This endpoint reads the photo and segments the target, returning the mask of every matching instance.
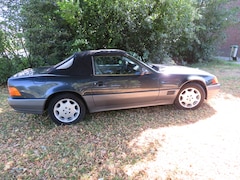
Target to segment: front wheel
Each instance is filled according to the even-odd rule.
[[[83,102],[79,98],[72,94],[66,93],[67,94],[62,94],[55,97],[50,101],[48,109],[48,113],[51,118],[55,124],[56,123],[58,125],[66,125],[78,123],[80,121],[84,118],[86,112],[86,108]]]
[[[203,102],[205,98],[205,92],[202,87],[202,86],[196,83],[190,83],[183,86],[175,100],[174,104],[179,108],[182,109],[196,109],[200,107]]]

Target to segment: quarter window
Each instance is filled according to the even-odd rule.
[[[55,69],[61,70],[62,69],[66,69],[70,67],[71,66],[72,66],[74,59],[73,55],[72,57],[69,58],[61,62],[54,66],[58,68]]]

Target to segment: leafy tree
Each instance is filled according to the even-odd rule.
[[[149,59],[155,62],[160,62],[165,55],[181,61],[195,62],[200,59],[205,60],[210,56],[224,29],[232,20],[234,11],[226,11],[225,5],[232,0],[122,0],[26,0],[0,0],[1,11],[0,16],[5,17],[1,19],[0,43],[0,48],[1,58],[4,58],[11,67],[16,71],[25,67],[32,67],[43,65],[53,64],[61,60],[73,52],[90,49],[109,48],[116,48],[123,49],[130,52],[135,52],[144,59]]]
[[[19,0],[12,1],[10,0],[2,1],[0,0],[0,9],[1,7],[0,16],[0,28],[1,26],[0,33],[0,84],[4,83],[8,77],[9,77],[14,73],[26,67],[28,63],[24,64],[27,60],[27,52],[24,44],[24,40],[22,34],[19,24],[20,19],[18,15],[19,11],[18,10],[20,2]],[[23,55],[25,55],[25,57],[23,60]]]
[[[199,61],[209,60],[209,56],[213,55],[219,42],[223,41],[224,35],[224,30],[229,26],[234,23],[234,19],[235,15],[238,11],[238,8],[229,8],[228,3],[232,0],[199,0],[195,6],[195,10],[199,13],[199,17],[193,20],[194,26],[193,26],[195,34],[194,34],[193,38],[187,38],[183,36],[178,43],[173,47],[178,51],[170,51],[171,55],[191,63]]]
[[[9,69],[8,64],[9,66],[8,61],[8,60],[5,56],[4,58],[5,54],[4,56],[5,52],[4,54],[5,46],[5,41],[4,34],[0,29],[0,83],[1,85],[4,81],[5,83],[5,78],[9,75],[6,70],[7,69]]]
[[[59,61],[64,57],[67,56],[71,48],[71,39],[72,41],[71,33],[71,29],[65,20],[61,18],[59,14],[55,12],[58,11],[58,7],[54,0],[49,0],[40,1],[36,0],[29,0],[22,5],[21,10],[21,15],[20,13],[22,19],[21,26],[23,29],[24,36],[26,41],[26,45],[31,59],[30,66],[34,67],[36,66],[53,64]]]
[[[4,34],[0,29],[0,52],[1,56],[3,56],[5,48],[4,38]]]
[[[0,18],[1,16],[0,22],[0,26],[2,30],[2,42],[4,43],[4,47],[3,51],[6,57],[10,59],[13,57],[17,57],[21,56],[21,54],[20,50],[23,50],[26,55],[26,50],[24,44],[24,40],[23,38],[21,29],[19,25],[20,20],[19,15],[19,10],[18,10],[20,2],[19,0],[14,1],[8,0],[9,1],[4,1],[0,3],[1,5],[1,11]]]
[[[106,1],[102,0],[85,0],[81,1],[75,1],[77,2],[69,1],[62,1],[58,2],[60,9],[59,13],[71,26],[76,33],[74,35],[74,41],[72,45],[74,51],[75,50],[95,49],[104,48],[111,48],[116,47],[119,45],[121,30],[122,29],[121,24],[123,23],[123,19],[124,15],[122,15],[118,8],[118,4],[122,4],[120,2],[115,0],[111,1],[110,0]],[[69,12],[69,8],[71,8],[71,12]]]
[[[193,4],[191,0],[181,0],[177,1],[173,0],[165,1],[154,0],[150,1],[144,0],[132,0],[128,1],[124,0],[83,0],[81,1],[61,1],[57,4],[61,7],[59,12],[63,18],[75,28],[77,33],[73,45],[73,49],[85,49],[108,48],[120,48],[138,53],[142,57],[147,54],[167,53],[172,45],[177,42],[184,33],[187,38],[194,36],[194,26],[193,21],[197,15],[197,13],[192,5]],[[72,13],[68,12],[70,7],[73,11]]]

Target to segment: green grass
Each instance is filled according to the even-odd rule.
[[[221,85],[222,85],[221,88],[222,91],[227,92],[235,96],[236,96],[240,97],[240,91],[239,93],[240,86],[238,82],[239,82],[240,76],[240,64],[233,61],[226,61],[218,60],[214,60],[204,64],[198,63],[200,64],[194,64],[194,67],[198,67],[204,70],[206,70],[213,74],[217,76]]]
[[[161,148],[166,140],[165,137],[159,137],[157,141],[153,138],[148,139],[149,142],[142,148],[133,143],[132,140],[137,138],[145,131],[151,129],[159,129],[167,127],[182,126],[189,125],[208,118],[215,113],[214,109],[205,102],[200,109],[193,111],[188,111],[176,110],[173,105],[151,107],[117,111],[103,112],[86,115],[85,120],[76,125],[68,126],[56,126],[47,116],[43,116],[17,113],[8,106],[7,101],[7,91],[5,87],[2,87],[0,97],[0,179],[89,179],[97,179],[101,178],[108,179],[144,179],[148,176],[142,171],[130,177],[125,170],[127,166],[136,164],[143,159],[150,161],[155,160],[157,153],[157,149]],[[219,61],[214,61],[207,64],[198,64],[193,66],[204,69],[218,76],[219,80],[222,85],[222,92],[228,92],[235,96],[240,97],[240,85],[239,81],[240,73],[240,65]],[[169,172],[168,176],[174,179],[174,172]]]

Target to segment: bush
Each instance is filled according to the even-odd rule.
[[[10,77],[12,73],[11,62],[10,64],[9,59],[5,58],[0,58],[0,85],[1,85],[5,83],[6,83],[8,77]]]
[[[185,61],[189,63],[197,62],[199,59],[204,60],[208,60],[210,56],[214,51],[217,42],[221,39],[223,31],[231,21],[234,11],[231,10],[227,11],[225,5],[231,0],[178,0],[170,0],[166,1],[152,0],[93,0],[75,1],[59,0],[55,1],[49,0],[42,0],[14,1],[6,0],[4,6],[8,7],[4,19],[9,20],[3,24],[8,24],[6,36],[11,36],[9,43],[13,45],[13,51],[18,50],[23,48],[29,54],[28,59],[14,60],[10,62],[2,62],[6,67],[9,63],[18,70],[20,66],[34,67],[44,65],[51,65],[60,61],[73,52],[90,49],[111,48],[117,48],[136,53],[144,60],[148,59],[154,62],[160,62],[166,57],[170,57],[180,62]],[[13,24],[16,28],[11,29]],[[19,40],[20,43],[14,43]]]
[[[234,19],[235,15],[237,9],[231,8],[233,9],[229,10],[227,4],[230,0],[204,0],[197,4],[195,9],[198,9],[199,18],[195,19],[194,21],[195,35],[191,38],[187,38],[184,36],[175,44],[171,46],[172,48],[170,52],[171,55],[179,60],[183,60],[191,63],[198,62],[199,60],[204,61],[208,61],[210,57],[214,54],[216,49],[219,42],[223,40],[224,36],[224,32],[225,28],[229,26],[230,24],[234,23]]]
[[[11,59],[10,59],[6,57],[2,57],[1,59],[0,57],[0,85],[4,84],[6,83],[8,78],[14,74],[25,69],[29,67],[29,64],[27,58],[23,58],[15,57]]]

